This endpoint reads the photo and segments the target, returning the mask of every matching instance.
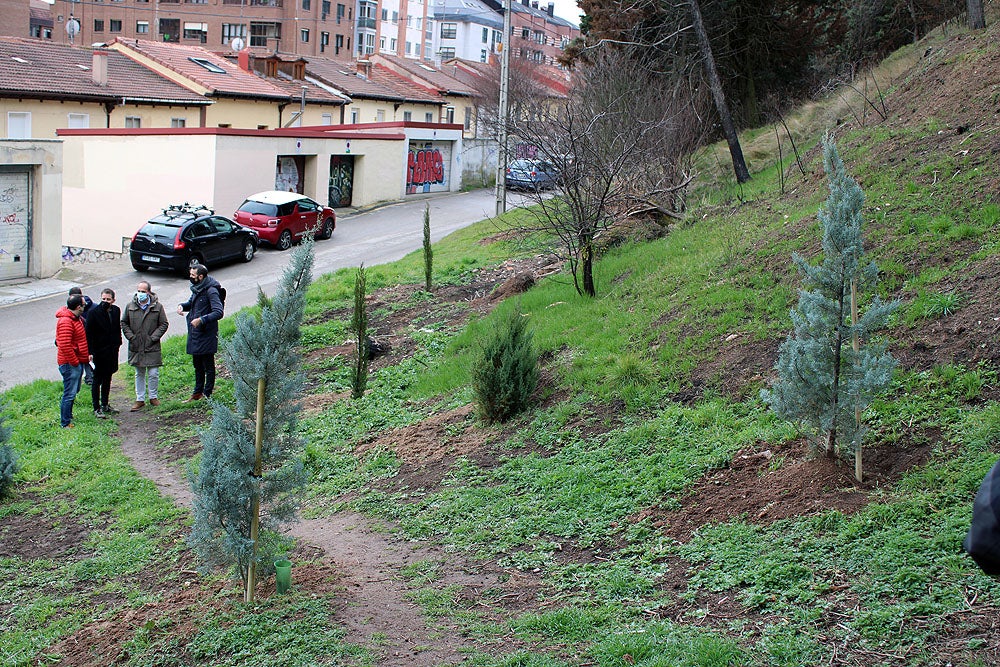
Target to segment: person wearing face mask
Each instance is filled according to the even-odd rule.
[[[190,402],[210,397],[214,389],[216,371],[214,360],[218,347],[218,322],[224,315],[224,309],[221,293],[221,286],[216,279],[208,275],[208,268],[200,264],[190,268],[191,296],[188,301],[178,306],[177,314],[187,313],[188,334],[186,352],[191,355],[195,373],[195,384],[191,397],[184,402]]]
[[[62,428],[73,428],[72,415],[74,401],[80,387],[84,364],[88,364],[91,358],[89,353],[83,320],[84,302],[80,295],[70,295],[67,300],[67,305],[56,312],[56,333],[57,361],[59,370],[64,382],[64,389],[60,405],[60,420]]]
[[[91,387],[93,409],[96,417],[103,418],[116,412],[109,404],[110,387],[113,374],[118,370],[119,350],[122,344],[121,309],[115,305],[115,292],[107,287],[101,294],[101,301],[87,313],[85,327],[88,346],[93,359],[93,381]]]
[[[135,383],[136,401],[130,410],[137,411],[145,407],[147,396],[150,405],[156,406],[160,404],[158,397],[159,368],[162,364],[161,339],[168,329],[168,322],[166,314],[148,282],[143,281],[138,284],[135,295],[126,307],[121,319],[121,330],[128,342],[128,363],[134,367],[136,372]]]

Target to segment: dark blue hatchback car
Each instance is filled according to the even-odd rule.
[[[130,257],[133,268],[137,271],[145,271],[151,268],[157,268],[186,273],[191,266],[199,264],[210,266],[233,260],[248,262],[252,260],[259,245],[259,237],[255,231],[237,224],[223,216],[215,215],[211,209],[184,204],[165,208],[162,214],[154,216],[137,231],[131,242]]]

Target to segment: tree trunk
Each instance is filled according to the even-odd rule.
[[[698,0],[689,0],[691,8],[693,26],[698,39],[700,53],[704,62],[709,85],[728,145],[732,159],[736,178],[739,183],[745,183],[751,179],[739,142],[737,133],[729,110],[715,64],[713,53],[703,21]],[[971,2],[976,0],[967,0]]]
[[[593,244],[592,239],[587,238],[582,247],[582,262],[583,284],[584,293],[588,296],[592,297],[596,296],[596,290],[593,275]]]
[[[838,303],[838,323],[834,343],[834,362],[832,388],[832,409],[833,421],[827,435],[826,455],[831,458],[836,456],[837,420],[839,408],[839,386],[843,341],[844,301],[843,288]]]
[[[986,28],[983,0],[967,0],[968,26],[970,30],[982,30]]]

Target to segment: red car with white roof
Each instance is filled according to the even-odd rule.
[[[336,213],[329,207],[323,206],[311,198],[294,192],[274,191],[265,191],[247,197],[235,213],[234,218],[238,223],[254,230],[258,233],[260,240],[282,250],[286,250],[299,241],[308,233],[315,233],[317,239],[330,239],[336,224]]]

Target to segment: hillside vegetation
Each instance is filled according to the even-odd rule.
[[[419,252],[395,264],[368,268],[369,325],[391,351],[374,361],[365,397],[350,399],[352,270],[318,278],[310,291],[302,348],[309,385],[301,416],[310,482],[302,511],[314,527],[359,514],[419,559],[385,558],[383,577],[405,582],[410,602],[421,609],[431,638],[400,652],[393,632],[365,624],[342,567],[305,545],[295,551],[297,589],[289,596],[266,595],[253,609],[241,606],[239,587],[222,573],[194,579],[195,562],[183,539],[189,517],[132,468],[120,449],[138,443],[156,460],[196,464],[200,448],[191,426],[204,423],[204,408],[180,404],[190,371],[181,340],[169,340],[163,384],[174,392],[152,419],[124,426],[83,418],[71,435],[51,426],[60,387],[40,381],[5,393],[22,468],[12,497],[0,504],[0,653],[7,665],[432,665],[458,662],[483,667],[802,665],[1000,665],[1000,583],[981,574],[961,549],[978,483],[1000,453],[1000,404],[997,295],[1000,291],[1000,69],[1000,30],[994,25],[978,35],[949,25],[892,57],[878,84],[814,105],[790,120],[799,159],[779,126],[781,165],[772,126],[743,135],[754,180],[738,187],[711,149],[699,158],[700,184],[688,199],[688,221],[657,238],[608,247],[595,266],[598,298],[586,300],[534,245],[515,243],[518,211],[454,234],[434,247],[435,291],[426,294]],[[881,267],[881,297],[902,299],[887,336],[899,365],[890,390],[866,414],[865,482],[855,482],[852,465],[810,457],[804,437],[760,402],[798,295],[792,251],[816,260],[821,239],[816,210],[828,195],[819,146],[822,130],[831,129],[845,164],[866,193],[866,252]],[[479,342],[495,318],[519,307],[543,359],[540,384],[529,411],[502,426],[485,426],[474,419],[468,369]],[[529,272],[536,284],[522,294],[513,288]],[[216,398],[231,401],[231,385],[222,383]]]

